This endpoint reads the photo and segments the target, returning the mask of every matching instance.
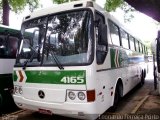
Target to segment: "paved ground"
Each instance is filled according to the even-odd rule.
[[[148,96],[148,98],[140,108],[137,113],[140,114],[146,114],[159,115],[159,120],[160,120],[160,92],[159,94],[157,89],[155,92],[153,85],[153,78],[152,73],[153,75],[152,69],[147,76],[146,80],[147,82],[145,86],[143,87],[147,87],[144,89],[147,89],[148,93],[149,98]],[[151,68],[150,66],[152,65],[151,62],[149,68]]]
[[[155,91],[153,86],[153,78],[152,74],[153,74],[152,68],[152,64],[150,62],[149,67],[149,74],[147,74],[145,85],[142,87],[137,87],[135,88],[124,97],[120,103],[117,110],[114,112],[107,111],[101,116],[97,119],[116,120],[160,120],[160,96],[158,93],[158,91]],[[19,120],[73,120],[75,119],[53,115],[55,116],[50,116],[44,115],[37,113],[29,111],[26,111],[22,112],[22,111],[18,114],[16,113],[5,115],[1,118],[0,119],[5,120],[11,120],[6,118],[12,117]]]

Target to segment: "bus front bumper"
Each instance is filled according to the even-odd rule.
[[[51,103],[39,101],[31,100],[25,98],[17,95],[13,95],[14,100],[16,104],[19,108],[24,109],[36,111],[41,112],[38,110],[42,110],[49,111],[53,114],[57,114],[58,115],[71,117],[75,118],[86,119],[95,119],[102,113],[98,113],[98,111],[96,111],[95,102],[79,103],[68,102],[60,103]]]

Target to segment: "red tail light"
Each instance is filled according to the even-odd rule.
[[[95,90],[88,90],[87,93],[87,102],[94,102],[95,100]]]

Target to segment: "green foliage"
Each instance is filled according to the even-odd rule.
[[[9,0],[9,5],[10,3],[11,10],[15,11],[17,13],[19,11],[23,10],[26,5],[26,1],[24,0],[16,1],[18,0]]]
[[[106,0],[105,7],[104,7],[106,11],[111,12],[111,11],[115,11],[117,7],[118,7],[124,3],[124,0]]]
[[[17,13],[22,11],[23,9],[24,11],[25,6],[29,5],[29,7],[30,11],[33,11],[33,9],[37,8],[39,4],[39,0],[33,0],[35,1],[31,0],[8,0],[9,2],[9,3],[11,10]]]
[[[27,0],[27,4],[29,5],[29,9],[32,13],[33,11],[33,10],[39,7],[39,0],[33,0],[35,1],[31,0]]]
[[[15,13],[22,12],[23,9],[24,11],[24,9],[28,4],[30,11],[32,11],[37,8],[39,7],[39,0],[8,0],[9,4],[11,10],[15,12]],[[2,1],[4,0],[0,0],[0,11],[2,11]]]
[[[15,12],[15,13],[19,13],[23,11],[26,6],[28,6],[30,11],[33,12],[33,10],[39,7],[39,0],[0,0],[0,17],[1,15],[0,23],[2,22],[3,24],[8,25],[9,25],[9,10],[11,10]],[[7,6],[9,5],[9,7],[5,7]],[[3,19],[2,17],[3,15]],[[7,1],[9,2],[6,2]],[[2,5],[3,4],[5,5]]]
[[[128,4],[129,3],[123,2],[124,3],[120,5],[120,7],[124,12],[124,22],[131,22],[131,21],[134,17],[133,13],[135,12],[135,9]]]
[[[134,18],[133,13],[134,11],[135,13],[135,9],[129,5],[125,2],[123,1],[125,0],[106,0],[105,7],[104,5],[105,10],[109,12],[117,10],[115,9],[118,8],[118,7],[124,11],[124,22],[129,22]]]

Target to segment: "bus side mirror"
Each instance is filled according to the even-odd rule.
[[[103,24],[100,24],[98,28],[98,44],[101,45],[106,45],[107,46],[108,45],[107,38],[107,25]]]
[[[158,72],[160,72],[160,31],[158,31],[157,42],[157,49],[156,47],[157,51],[156,49],[157,55],[157,64]]]

